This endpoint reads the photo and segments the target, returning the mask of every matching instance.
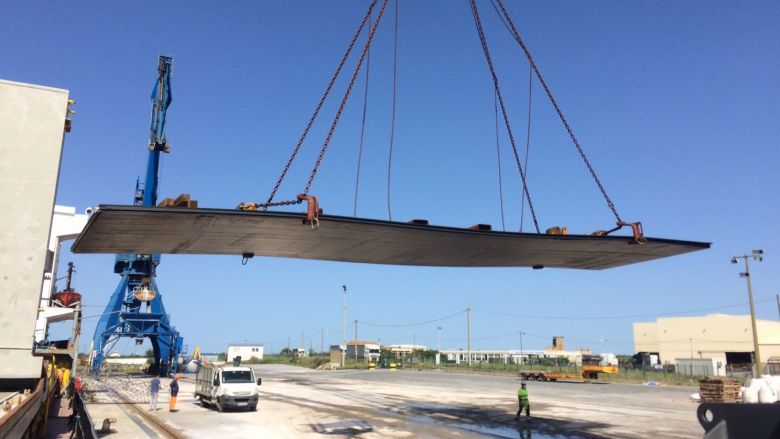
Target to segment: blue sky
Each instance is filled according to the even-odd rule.
[[[260,341],[273,351],[303,338],[318,350],[323,328],[327,345],[341,340],[342,284],[348,287],[350,339],[357,318],[360,338],[436,346],[437,326],[442,326],[442,348],[465,348],[465,314],[418,326],[377,327],[430,321],[471,307],[474,348],[517,349],[521,329],[525,349],[544,348],[554,334],[566,336],[568,346],[632,354],[631,323],[666,313],[736,305],[720,312],[747,314],[746,285],[730,256],[763,247],[767,259],[751,266],[759,318],[778,319],[775,294],[780,293],[779,183],[780,95],[780,4],[776,2],[573,2],[508,2],[513,18],[624,220],[642,221],[648,236],[713,242],[711,250],[604,271],[424,268],[256,258],[244,267],[237,256],[163,256],[157,279],[169,314],[189,346],[216,352],[232,341]],[[163,158],[159,197],[188,192],[204,207],[231,208],[243,201],[266,199],[367,6],[367,1],[305,2],[24,2],[0,1],[0,78],[69,89],[76,102],[73,132],[66,137],[57,203],[78,207],[131,203],[136,176],[143,177],[151,92],[159,53],[174,55],[173,99],[166,131],[174,151]],[[501,228],[492,86],[466,1],[399,1],[397,113],[392,178],[392,214],[395,221],[426,217],[432,224],[464,226],[483,222]],[[542,228],[564,225],[574,234],[610,227],[615,222],[536,80],[533,86],[529,187]],[[392,1],[371,49],[368,108],[358,210],[360,217],[387,219],[386,188],[391,99],[393,6]],[[352,215],[364,82],[363,70],[312,190],[328,214]],[[486,0],[478,2],[514,129],[524,150],[528,99],[528,64]],[[67,255],[78,267],[75,285],[83,294],[88,314],[99,314],[118,281],[110,255]],[[288,200],[302,190],[356,59],[354,55],[277,197]],[[520,183],[506,136],[500,137],[506,230],[519,229]],[[85,319],[82,345],[87,345],[97,319]],[[120,342],[117,349],[132,352],[133,347]],[[486,312],[522,314],[523,318]]]

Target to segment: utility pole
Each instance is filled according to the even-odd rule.
[[[343,294],[343,316],[342,339],[342,358],[341,365],[342,369],[345,365],[346,355],[346,344],[347,306],[347,286],[342,284]]]
[[[414,352],[416,349],[416,334],[413,334],[413,346],[412,353],[414,356]]]
[[[321,346],[320,353],[321,355],[324,351],[324,328],[321,328]]]
[[[755,311],[752,289],[752,285],[749,267],[749,259],[752,258],[756,261],[760,262],[763,261],[763,250],[753,250],[752,254],[732,257],[731,262],[735,265],[738,261],[738,259],[743,259],[745,264],[745,273],[740,273],[740,277],[745,277],[747,281],[749,300],[751,315],[751,320],[753,336],[755,369],[754,376],[757,377],[761,375],[761,365]]]
[[[780,294],[777,294],[776,296],[778,308],[779,318],[780,316]]]
[[[437,351],[441,352],[441,332],[442,328],[443,327],[439,326],[437,328]]]
[[[301,345],[300,343],[301,349],[305,349],[304,338],[304,334],[302,331],[301,336]]]
[[[355,326],[354,337],[356,341],[359,340],[358,331],[358,321],[356,318],[354,321]]]
[[[519,332],[520,346],[520,352],[519,365],[522,364],[523,360],[523,343],[522,338],[523,332],[521,331]]]
[[[692,377],[693,373],[693,346],[692,337],[689,337],[690,345],[690,374]]]
[[[470,314],[471,310],[469,306],[467,309],[467,343],[468,365],[469,369],[471,366],[472,361],[471,356],[471,325]]]

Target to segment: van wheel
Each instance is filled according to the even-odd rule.
[[[257,405],[254,405],[250,407],[250,411],[257,411]]]
[[[216,408],[218,412],[223,412],[224,410],[224,408],[221,403],[219,398],[217,398],[216,401]]]
[[[200,404],[202,407],[206,407],[207,405],[207,404],[203,396],[199,396],[199,400]]]

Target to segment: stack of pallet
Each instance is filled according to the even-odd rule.
[[[729,377],[706,377],[699,379],[701,402],[738,402],[739,398],[740,384],[736,379]]]

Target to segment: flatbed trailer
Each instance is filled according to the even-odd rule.
[[[599,373],[617,374],[619,370],[617,366],[603,365],[583,365],[578,373],[569,373],[537,370],[533,371],[522,371],[518,373],[520,379],[524,381],[528,380],[543,381],[556,381],[560,380],[571,381],[588,382],[592,380],[597,380]]]

